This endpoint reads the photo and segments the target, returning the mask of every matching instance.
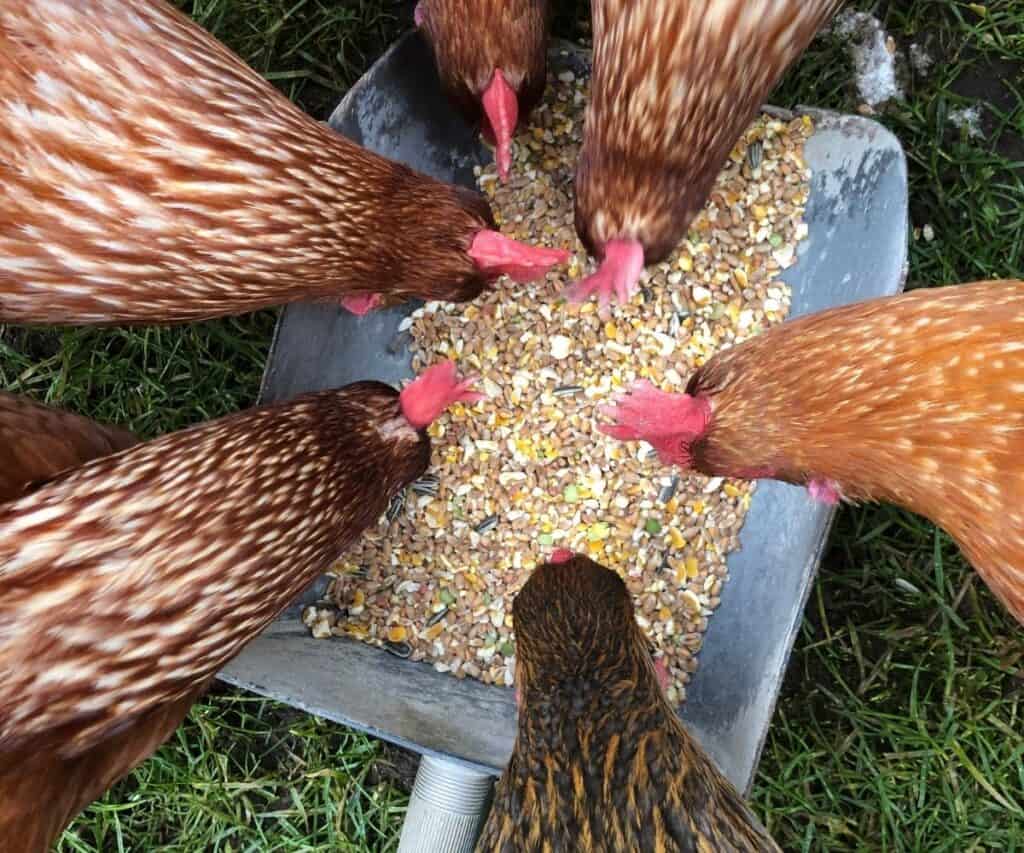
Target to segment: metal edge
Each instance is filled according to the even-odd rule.
[[[390,60],[392,55],[401,49],[405,42],[417,35],[418,29],[410,29],[397,38],[388,48],[347,91],[332,111],[326,124],[332,124],[336,116],[346,112],[357,97],[372,81],[373,71],[376,66],[385,64]]]
[[[772,702],[772,711],[767,724],[759,735],[748,776],[742,788],[742,793],[745,799],[749,799],[755,782],[760,761],[771,727],[771,723],[777,708],[785,675],[789,665],[795,643],[803,622],[803,615],[818,574],[822,559],[827,548],[837,510],[833,507],[823,518],[818,533],[816,545],[805,566],[798,608],[802,618],[795,620],[785,639],[787,651],[786,657],[777,668],[773,676],[779,686]]]
[[[325,708],[299,699],[286,701],[271,688],[249,679],[237,677],[222,670],[216,677],[219,681],[278,702],[281,702],[311,715],[332,721],[346,727],[421,755],[428,755],[442,760],[448,761],[475,772],[483,773],[496,778],[500,776],[504,769],[472,761],[428,747],[371,725],[362,723],[352,719],[334,709]]]

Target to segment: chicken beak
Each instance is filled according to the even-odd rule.
[[[496,68],[490,83],[482,96],[483,107],[496,149],[495,155],[499,176],[503,182],[507,181],[511,165],[511,142],[518,120],[518,100],[515,92],[506,80],[501,70]]]
[[[521,283],[533,281],[543,277],[553,266],[567,263],[570,256],[568,251],[560,249],[551,249],[523,244],[492,230],[482,230],[476,234],[469,250],[468,254],[483,274],[494,277],[505,274]]]

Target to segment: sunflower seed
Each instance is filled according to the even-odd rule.
[[[401,515],[406,503],[405,492],[403,491],[395,495],[391,501],[386,512],[386,518],[389,523],[393,522]]]
[[[561,386],[554,389],[553,394],[557,397],[569,397],[581,393],[585,390],[583,386],[575,385],[571,385],[567,386]]]
[[[747,162],[751,170],[757,170],[762,164],[764,148],[762,140],[755,140],[748,145],[747,154]]]
[[[432,627],[447,616],[449,607],[445,606],[444,608],[436,613],[427,620],[426,625],[428,627]]]
[[[412,652],[412,648],[409,643],[404,641],[395,643],[385,639],[383,645],[384,649],[394,656],[405,659],[409,658]]]
[[[662,479],[662,486],[658,495],[658,501],[663,504],[666,503],[673,498],[679,485],[680,479],[678,475],[674,475],[666,482]]]
[[[478,525],[474,529],[476,533],[481,534],[487,533],[493,530],[497,527],[499,520],[499,516],[495,514],[487,517]]]
[[[423,496],[437,497],[439,491],[440,481],[436,475],[430,474],[426,474],[411,484],[411,488],[414,493]]]

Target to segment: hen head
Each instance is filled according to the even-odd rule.
[[[511,163],[511,140],[520,119],[526,116],[541,99],[545,85],[547,0],[419,0],[414,19],[432,46],[442,87],[468,121],[480,124],[485,137],[495,145],[498,168],[502,179],[506,179]]]
[[[651,655],[649,643],[635,620],[633,602],[624,582],[617,574],[584,556],[559,549],[548,562],[536,569],[513,602],[513,617],[517,640],[517,689],[522,706],[528,708],[532,701],[543,701],[566,691],[577,697],[585,694],[588,688],[599,690],[629,683],[632,692],[638,690],[649,691],[652,697],[660,695],[663,679]]]

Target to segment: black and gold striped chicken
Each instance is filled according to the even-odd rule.
[[[738,793],[680,722],[666,698],[646,639],[635,621],[632,601],[620,577],[586,557],[559,550],[534,573],[513,603],[513,616],[517,639],[518,732],[512,757],[496,788],[493,807],[476,850],[498,853],[560,853],[564,851],[690,853],[717,851],[780,851]]]

